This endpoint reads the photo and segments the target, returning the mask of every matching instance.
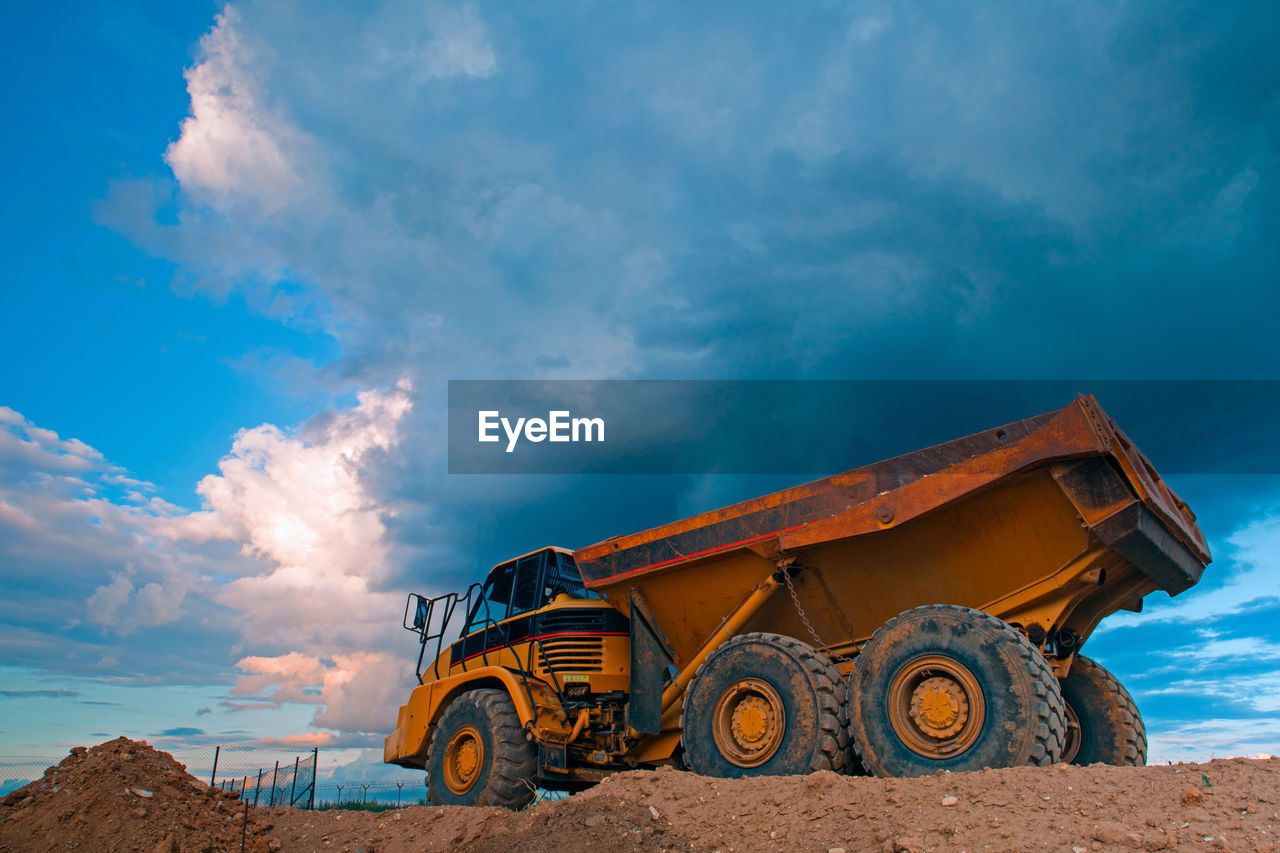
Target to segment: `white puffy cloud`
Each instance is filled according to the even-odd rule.
[[[301,649],[365,648],[377,643],[399,602],[398,594],[376,592],[372,586],[386,572],[383,514],[386,510],[372,499],[359,479],[366,455],[392,449],[398,441],[398,423],[411,407],[407,383],[386,392],[362,392],[354,408],[320,417],[294,435],[269,424],[240,432],[216,474],[205,477],[197,488],[205,503],[203,510],[170,519],[165,530],[171,538],[198,541],[220,538],[237,542],[245,554],[257,557],[266,568],[228,581],[215,598],[238,614],[238,626],[247,643],[266,643]]]
[[[314,152],[309,138],[270,103],[261,79],[255,71],[258,54],[239,32],[240,17],[237,8],[228,4],[217,17],[214,27],[199,41],[200,60],[185,72],[192,114],[182,122],[180,138],[169,146],[164,156],[184,189],[196,195],[224,202],[246,199],[256,202],[268,213],[308,195],[314,185]]]
[[[285,655],[267,657],[253,656],[242,658],[236,666],[245,673],[231,690],[236,702],[258,700],[277,705],[287,702],[319,705],[313,721],[317,728],[342,732],[386,733],[394,726],[396,712],[413,680],[407,658],[385,652],[356,652],[325,657],[292,652]]]
[[[172,624],[184,617],[187,597],[210,590],[210,555],[186,542],[170,543],[162,531],[183,510],[151,495],[152,485],[129,477],[122,468],[107,461],[101,452],[77,439],[64,439],[54,431],[32,423],[10,408],[0,410],[0,555],[10,602],[0,607],[8,619],[30,625],[64,624],[73,628],[83,620],[109,634],[128,635],[141,628]],[[67,597],[81,596],[73,605]]]
[[[400,422],[411,407],[407,383],[386,390],[359,393],[355,406],[321,415],[291,432],[267,424],[240,432],[216,473],[203,479],[198,488],[204,506],[193,512],[138,493],[151,487],[130,479],[92,448],[32,424],[9,408],[0,414],[0,554],[6,586],[23,601],[23,611],[44,610],[29,630],[48,635],[68,613],[84,614],[66,623],[84,642],[76,650],[96,648],[105,669],[118,665],[120,643],[161,626],[216,623],[241,652],[233,695],[241,705],[317,704],[316,725],[327,730],[377,732],[394,722],[395,702],[411,665],[402,649],[391,653],[403,604],[402,594],[376,588],[388,569],[383,516],[389,510],[369,494],[360,477],[374,454],[396,452]],[[229,651],[226,644],[183,650],[216,668]],[[50,660],[26,660],[19,653],[11,663],[49,666]],[[14,648],[36,644],[13,633]]]
[[[198,487],[205,508],[170,520],[166,532],[175,539],[231,539],[265,568],[225,582],[214,598],[233,612],[243,644],[292,649],[279,655],[245,655],[235,665],[243,672],[232,692],[239,702],[319,704],[314,725],[325,730],[383,732],[393,721],[409,664],[405,655],[388,651],[397,636],[403,593],[379,591],[375,582],[388,571],[383,514],[389,511],[370,496],[359,475],[368,455],[396,448],[400,422],[410,408],[409,386],[405,382],[388,391],[360,393],[355,407],[318,417],[293,435],[268,424],[240,432],[216,475],[207,476]]]

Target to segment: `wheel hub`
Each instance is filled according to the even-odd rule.
[[[456,795],[465,794],[472,789],[478,780],[484,763],[484,744],[479,732],[472,726],[464,726],[455,733],[446,747],[443,766],[445,786]]]
[[[766,701],[758,696],[752,695],[743,699],[734,710],[732,720],[732,732],[736,740],[742,745],[753,746],[763,740],[774,725],[772,710]]]
[[[928,655],[914,659],[903,666],[893,678],[888,691],[889,716],[893,729],[902,742],[917,754],[934,759],[950,758],[970,748],[980,735],[985,715],[985,700],[976,678],[962,662],[945,655]]]
[[[944,738],[954,734],[962,728],[969,715],[968,701],[961,686],[948,677],[930,677],[921,682],[912,693],[910,711],[911,717],[921,731],[935,738]]]
[[[717,701],[713,716],[713,738],[721,754],[734,765],[746,768],[761,766],[776,753],[785,733],[786,717],[781,698],[771,685],[761,680],[751,678],[741,680],[728,687]]]

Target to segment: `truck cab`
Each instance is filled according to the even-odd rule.
[[[428,769],[432,803],[515,805],[532,790],[493,791],[491,764],[506,738],[523,753],[525,778],[537,778],[542,787],[572,789],[597,781],[603,771],[571,769],[592,764],[611,766],[623,740],[630,654],[630,621],[599,594],[587,589],[570,550],[550,546],[493,566],[483,583],[474,584],[465,592],[432,597],[410,595],[403,626],[419,634],[418,685],[400,711],[396,731],[387,737],[383,756],[389,763]],[[448,715],[479,718],[459,724]]]
[[[570,551],[550,546],[495,566],[474,597],[460,635],[432,664],[428,673],[435,677],[461,674],[491,662],[509,666],[521,663],[529,673],[546,680],[554,673],[565,696],[574,699],[625,689],[628,619],[603,601],[602,595],[587,590]]]

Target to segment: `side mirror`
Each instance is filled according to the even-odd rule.
[[[426,628],[428,616],[428,603],[426,599],[419,595],[415,595],[416,601],[416,605],[413,623],[413,628],[420,631]]]

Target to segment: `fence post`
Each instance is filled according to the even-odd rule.
[[[263,770],[259,768],[255,789],[254,808],[258,806]]]
[[[296,799],[296,785],[299,767],[300,757],[296,755],[295,760],[295,767],[292,778],[290,799],[288,804],[290,807],[294,807]]]
[[[279,762],[277,759],[273,771],[271,793],[269,805],[274,806],[274,799],[276,791],[276,786],[279,766]]]
[[[362,787],[363,788],[362,805],[367,804],[367,791],[370,784],[363,784]]]
[[[401,793],[403,786],[404,782],[397,782],[397,808],[401,807],[400,806],[401,800]]]
[[[318,782],[318,747],[313,747],[313,776],[308,808],[309,810],[314,808],[314,804],[316,789]]]
[[[213,768],[211,772],[210,783],[210,787],[214,786],[216,778],[216,773],[220,752],[220,744],[215,749],[215,755],[213,763]]]

